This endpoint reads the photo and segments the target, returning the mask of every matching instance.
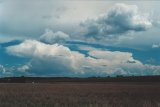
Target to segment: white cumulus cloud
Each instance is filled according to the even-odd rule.
[[[62,43],[69,39],[69,35],[65,33],[60,31],[54,32],[52,30],[48,29],[46,29],[44,34],[41,36],[40,37],[40,41],[51,44],[56,43]]]
[[[104,50],[106,51],[100,50],[90,50],[88,54],[89,54],[89,56],[85,56],[84,54],[74,51],[71,50],[67,47],[62,45],[56,44],[51,44],[53,45],[43,43],[35,40],[27,40],[22,43],[18,45],[12,46],[6,48],[8,53],[14,55],[24,57],[28,57],[32,59],[28,62],[28,65],[22,66],[19,70],[21,69],[23,71],[27,71],[32,74],[43,75],[48,75],[53,76],[51,75],[60,76],[96,76],[117,75],[121,75],[119,74],[128,75],[138,75],[155,74],[159,74],[160,68],[159,66],[145,65],[143,64],[139,61],[133,58],[132,54],[127,52],[112,51]]]

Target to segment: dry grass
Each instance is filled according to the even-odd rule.
[[[127,83],[82,83],[84,84],[78,83],[57,83],[55,84],[0,84],[0,107],[160,107],[160,85],[159,83],[155,84],[147,83],[149,84],[143,83],[145,84]]]

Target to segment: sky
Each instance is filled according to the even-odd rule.
[[[0,0],[0,77],[13,76],[37,76],[82,77],[100,76],[100,77],[121,75],[128,76],[160,75],[160,19],[159,8],[160,1],[156,0],[115,0],[111,1],[111,0],[59,0],[60,1],[52,0]]]

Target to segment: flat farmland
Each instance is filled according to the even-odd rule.
[[[59,83],[50,84],[44,83],[37,83],[33,84],[27,83],[1,83],[0,86],[0,107],[160,107],[160,83],[134,83],[130,82],[122,83],[109,82],[103,83],[70,83],[61,82]]]

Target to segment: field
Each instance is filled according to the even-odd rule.
[[[114,83],[110,82],[106,83],[65,83],[62,82],[60,83],[49,84],[45,83],[37,83],[33,84],[29,83],[1,83],[0,86],[0,107],[160,107],[160,83],[118,83],[114,82]]]

